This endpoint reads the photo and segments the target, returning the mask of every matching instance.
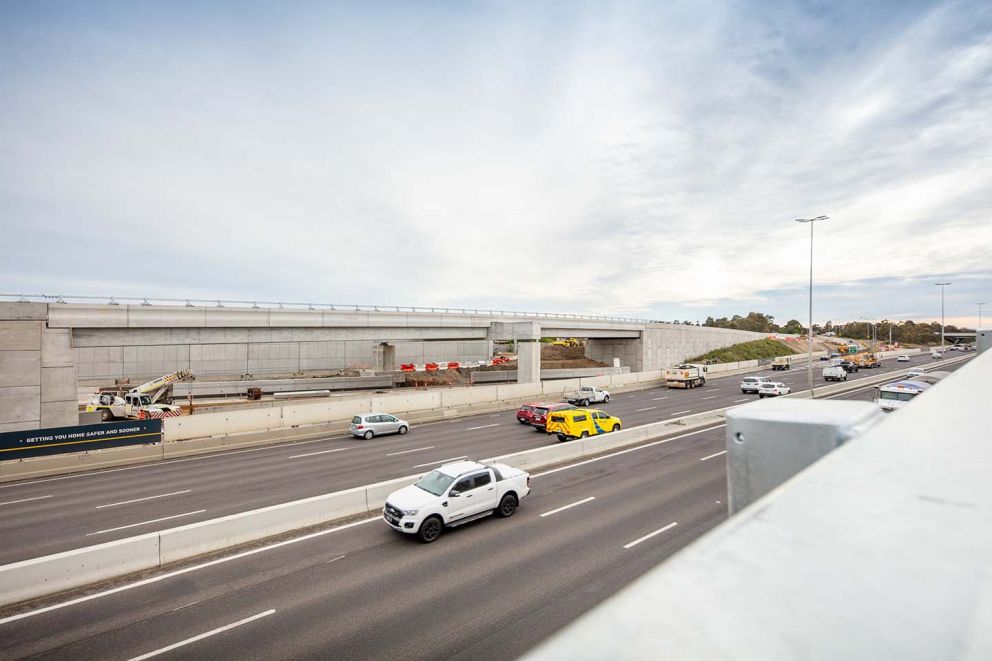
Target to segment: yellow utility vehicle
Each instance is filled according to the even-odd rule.
[[[546,431],[557,435],[560,441],[591,436],[620,430],[622,424],[620,419],[600,410],[592,409],[577,409],[552,412],[548,417],[546,424]]]

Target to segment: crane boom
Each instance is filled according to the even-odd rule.
[[[191,370],[186,369],[182,369],[137,386],[129,391],[129,394],[140,394],[155,393],[151,399],[152,403],[156,402],[166,390],[170,390],[173,383],[190,378],[192,374]]]

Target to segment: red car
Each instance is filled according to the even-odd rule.
[[[517,420],[522,424],[528,424],[540,431],[544,431],[546,425],[548,413],[554,411],[569,410],[577,408],[573,405],[568,403],[550,403],[538,402],[536,403],[529,403],[521,405],[516,414]]]

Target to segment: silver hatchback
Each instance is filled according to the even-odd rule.
[[[353,436],[369,440],[375,436],[396,433],[403,435],[407,433],[410,427],[407,422],[389,414],[380,413],[359,414],[353,417],[349,431]]]

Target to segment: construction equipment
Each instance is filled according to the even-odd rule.
[[[97,393],[85,408],[87,412],[100,411],[102,421],[110,421],[116,419],[152,419],[179,416],[183,414],[182,407],[173,405],[172,390],[175,382],[189,379],[193,376],[191,370],[183,369],[142,384],[130,390],[124,395],[108,391]]]

